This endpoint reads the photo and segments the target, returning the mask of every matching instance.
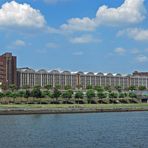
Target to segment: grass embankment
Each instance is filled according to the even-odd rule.
[[[53,109],[60,108],[64,109],[73,108],[79,108],[86,109],[84,108],[93,109],[138,109],[136,110],[144,109],[148,109],[148,103],[139,103],[137,104],[71,104],[73,105],[65,104],[47,104],[43,105],[41,104],[5,104],[7,105],[0,104],[0,109],[9,109],[9,108],[13,109],[17,108],[15,109]]]

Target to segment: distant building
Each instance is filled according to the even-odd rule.
[[[12,56],[12,53],[6,53],[0,56],[0,81],[4,87],[5,85],[6,89],[10,84],[17,84],[16,69],[16,56]]]
[[[35,70],[28,68],[21,68],[17,70],[17,72],[18,86],[21,88],[25,86],[28,86],[32,87],[38,85],[42,87],[49,84],[53,86],[54,87],[55,85],[59,85],[63,88],[68,85],[72,87],[74,89],[78,87],[79,86],[83,89],[87,89],[85,88],[89,85],[96,86],[120,86],[124,89],[129,87],[130,86],[135,86],[139,87],[140,86],[146,86],[144,87],[148,88],[148,76],[142,75],[134,75],[136,74],[129,75],[113,74],[109,73],[107,74],[101,73],[85,72],[78,72],[60,71],[56,70],[48,71],[42,69],[42,70],[35,71]]]
[[[0,82],[2,82],[2,86],[6,86],[7,89],[10,84],[16,84],[18,88],[22,88],[26,86],[33,87],[37,85],[43,87],[47,85],[52,85],[54,88],[56,85],[60,85],[63,89],[66,86],[71,86],[72,89],[75,89],[79,87],[83,89],[86,89],[88,85],[97,86],[110,86],[114,87],[116,86],[120,86],[124,89],[129,87],[130,86],[134,86],[138,87],[140,86],[144,86],[148,89],[148,72],[138,72],[136,70],[133,74],[129,75],[116,74],[108,73],[104,73],[98,72],[100,73],[86,72],[80,72],[82,71],[76,72],[64,71],[52,70],[48,71],[43,69],[37,71],[27,67],[25,68],[18,68],[16,71],[16,56],[12,56],[12,53],[6,53],[0,56]]]

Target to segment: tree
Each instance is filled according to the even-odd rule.
[[[42,96],[42,93],[40,89],[37,87],[33,89],[31,93],[32,93],[32,97],[39,98],[43,97]]]
[[[83,92],[79,91],[75,93],[75,98],[79,99],[83,99],[84,95]]]
[[[0,92],[0,98],[3,98],[5,96],[4,93]]]
[[[25,91],[19,91],[17,92],[18,96],[19,97],[24,97],[25,93]]]
[[[146,87],[144,86],[140,86],[139,85],[138,90],[142,91],[146,90]]]
[[[98,86],[98,85],[94,87],[95,90],[99,92],[103,92],[104,90],[102,86]]]
[[[93,89],[93,86],[92,85],[88,85],[87,84],[86,89]]]
[[[48,91],[52,88],[52,85],[48,85],[50,84],[47,85],[43,87]]]
[[[26,98],[32,97],[31,96],[31,92],[28,90],[26,90],[24,96]]]
[[[104,87],[105,91],[111,92],[112,89],[110,85],[108,85]]]
[[[97,95],[99,99],[102,99],[107,98],[107,94],[103,92],[98,92]]]
[[[109,98],[118,98],[118,94],[114,92],[110,92],[112,93],[109,93]]]
[[[68,99],[72,98],[73,91],[72,90],[68,90],[64,92],[63,91],[62,96],[63,98]]]
[[[58,90],[60,89],[54,88],[54,90],[52,96],[54,99],[55,97],[57,102],[58,100],[58,99],[61,95],[61,91]]]
[[[89,89],[88,91],[87,89],[86,95],[88,99],[89,104],[90,103],[92,98],[96,97],[95,96],[95,91],[93,89]]]
[[[15,89],[16,91],[16,85],[15,84],[11,84],[10,83],[9,88],[13,93]]]
[[[122,92],[122,87],[120,86],[115,86],[115,88],[119,93]]]
[[[130,99],[131,98],[137,98],[137,95],[135,93],[131,92],[129,94]]]
[[[135,86],[131,86],[127,89],[131,91],[137,90],[137,87]]]
[[[119,98],[125,98],[126,96],[126,94],[124,93],[119,93]]]
[[[56,84],[55,87],[57,89],[61,89],[61,85],[60,84]]]

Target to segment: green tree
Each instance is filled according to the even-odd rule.
[[[137,87],[135,86],[131,86],[127,89],[130,91],[138,90],[137,89]]]
[[[64,92],[63,91],[62,96],[63,98],[68,99],[72,98],[73,92],[72,90],[68,90]]]
[[[112,90],[111,86],[109,85],[108,85],[104,87],[105,91],[111,92]]]
[[[120,86],[115,86],[115,88],[119,93],[122,92],[122,87]]]
[[[56,84],[55,87],[57,89],[61,89],[61,85],[60,84]]]
[[[87,84],[86,89],[93,89],[93,86],[92,85],[88,85]]]
[[[84,95],[82,91],[79,91],[75,93],[75,98],[79,99],[83,99]]]
[[[86,95],[88,99],[89,104],[90,103],[93,97],[94,99],[95,97],[95,91],[93,89],[89,89],[88,91],[87,89]]]
[[[126,94],[124,93],[119,93],[119,98],[125,98],[126,96]]]
[[[60,90],[55,87],[52,95],[53,98],[56,98],[56,101],[58,101],[58,99],[61,95],[61,91],[58,91]]]
[[[102,99],[107,98],[107,94],[103,92],[98,92],[97,95],[99,99]]]
[[[98,85],[94,87],[95,90],[99,92],[103,92],[104,90],[102,86],[98,86]]]
[[[52,89],[52,85],[48,85],[50,84],[47,85],[43,87],[48,91],[51,89]]]
[[[19,91],[17,92],[18,96],[19,97],[24,97],[25,93],[25,91]]]
[[[13,93],[15,89],[16,91],[16,85],[15,84],[11,84],[10,83],[9,88]]]
[[[146,87],[144,86],[140,86],[139,85],[138,90],[142,91],[146,90]]]
[[[32,93],[32,97],[37,98],[42,98],[42,93],[40,89],[41,88],[36,87],[32,90],[31,95]]]
[[[131,98],[137,98],[137,95],[135,93],[131,92],[129,94],[130,99]]]
[[[109,98],[118,98],[118,93],[112,92],[110,93],[109,94]]]

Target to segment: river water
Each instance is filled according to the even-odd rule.
[[[43,115],[8,115],[0,116],[0,148],[148,148],[148,112],[129,112],[123,113],[98,113],[76,114],[65,114]]]

